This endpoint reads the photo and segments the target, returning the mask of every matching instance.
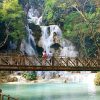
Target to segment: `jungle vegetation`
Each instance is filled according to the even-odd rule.
[[[1,0],[0,3],[0,47],[4,46],[8,40],[9,39],[16,43],[17,45],[19,41],[20,42],[23,37],[24,39],[25,34],[25,30],[24,19],[23,21],[24,17],[24,12],[21,5],[18,4],[18,0]]]
[[[48,24],[58,24],[61,28],[63,32],[63,37],[68,39],[72,41],[76,46],[79,52],[80,52],[80,56],[93,57],[99,56],[100,54],[100,1],[98,0],[45,0],[44,9],[44,20],[48,26]]]
[[[40,1],[43,6],[42,11],[43,17],[43,21],[45,25],[54,24],[55,24],[59,25],[63,32],[63,37],[72,41],[76,47],[79,52],[80,56],[92,57],[96,57],[100,55],[100,1],[98,0],[0,0],[0,47],[4,46],[7,40],[12,39],[16,44],[20,44],[20,42],[18,42],[22,40],[22,38],[25,38],[25,32],[26,34],[25,27],[25,14],[23,8],[28,2],[35,3],[37,6]]]

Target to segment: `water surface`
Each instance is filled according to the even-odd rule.
[[[8,94],[14,96],[12,97],[16,97],[20,99],[18,100],[100,100],[100,87],[95,87],[94,85],[79,83],[71,83],[67,84],[63,83],[43,83],[39,84],[2,84],[0,85],[0,89],[2,89],[5,94]]]

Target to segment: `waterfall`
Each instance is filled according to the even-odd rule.
[[[43,48],[47,53],[48,54],[49,54],[51,50],[50,46],[55,43],[59,43],[63,48],[62,47],[59,53],[60,56],[72,57],[76,57],[78,53],[77,52],[76,50],[75,52],[75,48],[71,42],[65,39],[62,40],[61,37],[62,39],[62,32],[58,25],[54,25],[44,26],[42,24],[42,15],[40,15],[39,11],[35,7],[31,5],[30,9],[28,10],[27,17],[28,23],[34,23],[35,25],[39,25],[41,29],[41,33],[42,37],[41,35],[40,39],[37,44],[38,46]],[[28,24],[26,27],[27,33],[27,40],[26,38],[25,42],[22,42],[22,46],[20,50],[23,52],[24,52],[29,55],[37,55],[36,44],[35,39],[34,41],[35,36],[34,38],[33,33],[36,34],[29,28]],[[54,38],[54,36],[56,32],[56,36]],[[64,44],[65,42],[65,46]],[[24,50],[23,48],[24,46]]]
[[[56,25],[51,25],[49,26],[40,26],[42,31],[42,36],[40,40],[41,45],[43,48],[47,53],[48,55],[50,52],[50,47],[53,43],[53,38],[54,32],[57,33],[58,37],[59,35],[59,39],[62,35],[61,29]]]
[[[35,25],[39,25],[41,29],[41,35],[40,39],[37,44],[38,46],[44,48],[42,49],[46,50],[47,54],[49,54],[51,50],[50,46],[55,43],[59,43],[61,46],[61,48],[59,54],[60,56],[73,57],[77,57],[78,53],[75,49],[75,47],[72,42],[66,39],[63,39],[62,36],[62,32],[58,25],[55,25],[43,26],[42,19],[42,15],[40,15],[39,10],[34,7],[32,7],[32,4],[27,14],[27,16],[28,24],[30,23],[34,23]],[[37,76],[40,77],[47,79],[53,78],[55,76],[65,77],[70,81],[74,82],[79,81],[82,79],[82,74],[74,74],[73,76],[72,72],[68,72],[56,71],[52,71],[48,72],[44,71],[37,71]],[[24,53],[24,52],[29,55],[37,55],[36,44],[33,34],[33,33],[35,34],[29,27],[27,24],[26,28],[27,32],[27,37],[24,41],[23,39],[20,50]],[[54,36],[54,34],[55,35],[55,39]],[[56,36],[55,34],[56,33]]]
[[[34,37],[32,35],[32,31],[33,30],[29,29],[29,26],[26,26],[27,34],[26,40],[23,40],[21,44],[20,51],[24,54],[32,55],[36,55],[37,54],[36,49],[36,44],[34,40]]]

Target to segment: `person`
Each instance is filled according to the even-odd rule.
[[[45,65],[46,63],[47,56],[46,51],[43,51],[42,56],[43,59],[42,64]]]

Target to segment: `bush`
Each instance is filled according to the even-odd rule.
[[[36,80],[36,72],[34,71],[30,71],[32,72],[24,72],[22,76],[28,80]]]
[[[95,79],[94,81],[95,85],[100,86],[100,72],[97,72],[95,78]]]

